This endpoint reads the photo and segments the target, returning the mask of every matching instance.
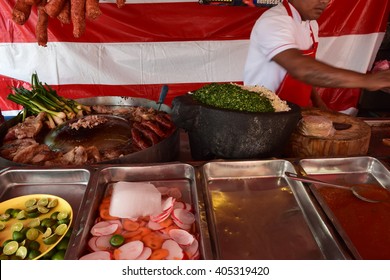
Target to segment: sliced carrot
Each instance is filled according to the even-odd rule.
[[[161,232],[166,233],[164,234],[169,234],[169,231],[173,229],[180,229],[177,225],[173,224],[161,230]]]
[[[160,249],[164,241],[164,240],[161,236],[154,232],[150,232],[152,233],[146,235],[142,237],[142,240],[145,245],[153,250]]]
[[[130,231],[124,231],[120,234],[126,239],[129,239],[137,235],[141,235],[142,230],[138,229],[139,230],[128,232]]]
[[[141,241],[143,237],[141,234],[138,234],[128,239],[126,239],[126,243],[131,242],[129,241],[134,241],[138,240]]]
[[[162,225],[161,226],[165,228],[171,226],[173,222],[174,221],[170,218],[168,218],[158,224]]]
[[[158,249],[154,250],[149,258],[149,260],[161,260],[165,259],[168,255],[169,254],[168,250],[164,249],[160,248],[162,249]]]
[[[111,200],[111,196],[106,196],[102,199],[101,203],[106,203],[110,204]]]
[[[145,227],[141,227],[139,228],[141,231],[141,235],[144,236],[150,234],[152,232],[151,229]]]
[[[123,228],[127,231],[135,231],[139,229],[140,225],[138,222],[130,220],[131,219],[122,219],[122,224]]]
[[[99,213],[101,218],[105,220],[115,220],[119,218],[117,217],[111,216],[109,213],[109,209],[107,208],[104,208],[100,209]]]
[[[119,249],[115,249],[113,253],[113,256],[115,260],[119,260],[120,258],[121,250]]]

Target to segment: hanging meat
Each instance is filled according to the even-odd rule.
[[[17,0],[12,11],[12,20],[19,25],[24,25],[29,18],[33,7],[37,6],[38,18],[36,25],[36,35],[37,41],[40,46],[46,47],[48,39],[48,27],[51,20],[57,19],[63,24],[68,24],[72,23],[73,27],[73,37],[78,38],[84,34],[86,27],[86,19],[91,20],[97,20],[102,14],[99,5],[99,0],[52,0],[48,1],[44,0]],[[121,8],[125,6],[127,0],[116,0],[117,7]]]

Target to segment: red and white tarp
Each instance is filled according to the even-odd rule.
[[[41,81],[53,86],[59,94],[71,98],[80,98],[106,95],[139,97],[157,100],[162,84],[168,84],[170,89],[165,103],[169,104],[174,97],[196,89],[209,82],[241,82],[243,78],[243,69],[246,57],[251,28],[259,16],[264,12],[266,8],[238,6],[211,6],[199,4],[197,0],[127,0],[127,5],[120,10],[113,1],[99,1],[103,15],[95,21],[88,21],[85,34],[80,38],[74,38],[72,34],[72,25],[63,25],[56,19],[49,20],[49,42],[47,47],[38,46],[35,38],[36,8],[24,26],[13,23],[11,15],[15,0],[2,0],[0,6],[0,107],[5,115],[10,110],[18,110],[17,106],[6,98],[10,92],[10,86],[19,86],[30,82],[31,75],[36,72]],[[319,59],[336,66],[365,73],[371,69],[377,52],[383,39],[390,8],[389,0],[359,0],[353,1],[333,0],[319,20],[320,26]],[[321,89],[320,93],[331,108],[339,111],[358,106],[359,89],[350,90],[342,89]]]

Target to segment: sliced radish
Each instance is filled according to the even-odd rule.
[[[164,211],[164,212],[156,216],[150,216],[150,220],[154,222],[159,223],[167,219],[171,214],[172,210],[171,208],[171,211],[167,210],[169,211]]]
[[[175,219],[173,220],[174,222],[178,227],[187,231],[190,231],[192,227],[192,225],[188,224],[184,224],[179,221]]]
[[[186,209],[186,203],[181,201],[175,201],[174,206],[173,204],[173,209]]]
[[[95,243],[97,248],[101,250],[109,250],[113,249],[112,244],[111,246],[110,241],[112,237],[112,235],[103,235],[105,236],[100,236],[96,238]]]
[[[165,199],[162,203],[162,209],[163,213],[164,211],[168,211],[172,209],[175,202],[176,201],[175,198],[171,197],[169,197]]]
[[[123,226],[121,220],[107,220],[107,222],[109,222],[111,224],[117,224],[118,226],[117,231],[116,229],[116,233],[119,233],[122,229]]]
[[[110,252],[106,251],[96,251],[98,252],[93,252],[83,256],[78,260],[111,260],[111,256]]]
[[[143,251],[142,252],[136,259],[137,260],[147,260],[150,256],[152,253],[152,249],[148,247],[144,247]]]
[[[99,222],[92,227],[91,229],[91,233],[93,236],[97,236],[108,235],[113,234],[118,228],[118,224],[113,224],[109,222],[105,221],[101,221],[103,222]]]
[[[200,255],[199,250],[189,259],[194,260],[199,260],[200,259]]]
[[[184,252],[188,255],[189,259],[192,259],[194,256],[199,255],[199,244],[197,240],[198,239],[195,239],[190,246],[183,248]]]
[[[191,211],[193,210],[192,205],[188,203],[185,203],[186,207],[185,208],[186,210]]]
[[[88,246],[90,249],[91,250],[95,252],[97,251],[101,251],[101,249],[97,247],[96,242],[96,241],[98,237],[96,236],[92,236],[88,241]]]
[[[191,245],[194,241],[195,240],[194,236],[187,231],[182,229],[173,229],[169,231],[169,236],[181,246],[187,246]]]
[[[138,240],[134,241],[132,241],[125,244],[121,246],[117,249],[114,252],[115,259],[120,260],[134,260],[138,258],[141,254],[143,252],[144,246],[143,242]]]
[[[183,209],[174,209],[172,215],[172,219],[177,220],[181,223],[184,224],[190,225],[195,222],[195,218],[194,214],[187,210]]]
[[[169,253],[167,257],[165,258],[168,260],[179,260],[183,259],[184,255],[182,248],[179,245],[176,241],[172,240],[167,240],[163,242],[162,248],[168,250]]]
[[[163,229],[164,227],[160,224],[151,220],[150,220],[147,225],[148,229],[149,227],[150,229],[155,231]]]

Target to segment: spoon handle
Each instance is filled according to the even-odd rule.
[[[348,187],[330,183],[326,182],[316,179],[306,176],[293,173],[289,172],[285,172],[285,175],[290,178],[294,180],[303,182],[319,184],[342,189],[350,190],[350,188]]]
[[[158,110],[160,110],[161,106],[164,102],[165,99],[168,92],[168,87],[167,85],[163,85],[160,92],[159,99],[157,103],[158,105],[159,103]]]

